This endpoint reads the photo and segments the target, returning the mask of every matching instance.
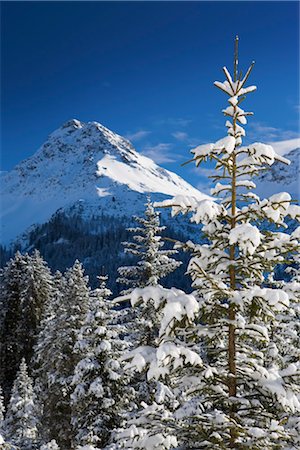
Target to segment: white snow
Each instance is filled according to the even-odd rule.
[[[280,161],[286,164],[290,164],[289,160],[278,154],[276,152],[272,146],[270,145],[258,142],[255,142],[247,147],[247,151],[258,163],[271,165],[276,161],[274,160]]]
[[[125,369],[129,368],[127,369],[133,368],[139,372],[142,372],[147,365],[152,361],[155,356],[155,350],[153,347],[147,346],[141,346],[123,355],[122,360],[125,361],[129,361],[125,367]]]
[[[107,177],[115,182],[128,186],[131,190],[142,193],[151,192],[160,192],[167,195],[171,195],[184,193],[189,194],[193,191],[196,197],[203,198],[203,195],[183,181],[177,175],[166,170],[166,174],[170,177],[163,176],[157,172],[158,166],[149,158],[142,155],[138,155],[135,162],[128,164],[128,162],[119,161],[115,155],[105,155],[97,164],[97,174],[99,177],[103,176]]]
[[[272,220],[276,223],[280,223],[287,214],[291,206],[290,204],[291,198],[290,194],[286,192],[280,192],[282,193],[275,194],[265,200],[266,204],[262,206],[262,210],[267,217]],[[292,209],[291,212],[292,215]]]
[[[197,301],[193,295],[189,294],[182,293],[179,291],[174,291],[174,296],[170,295],[167,300],[165,307],[163,309],[163,317],[161,323],[160,332],[160,336],[169,334],[174,326],[174,322],[176,321],[180,323],[182,319],[187,318],[192,321],[199,310],[199,306]]]
[[[225,115],[229,116],[234,117],[243,125],[247,123],[246,115],[245,111],[241,108],[237,106],[233,107],[234,106],[230,106],[228,107],[222,111]]]
[[[240,250],[246,254],[253,255],[256,249],[261,243],[261,235],[259,229],[255,226],[254,226],[249,223],[238,225],[230,231],[229,236],[229,241],[230,245],[238,244]]]
[[[219,140],[214,144],[213,149],[214,150],[220,150],[220,151],[224,150],[229,154],[231,154],[235,148],[236,143],[236,139],[232,136],[229,135]]]
[[[282,156],[286,155],[293,150],[297,148],[300,148],[300,137],[298,138],[280,141],[270,142],[269,143],[273,148],[277,154]]]
[[[299,240],[300,242],[300,226],[299,226],[293,231],[294,232],[290,235],[294,238]]]
[[[300,139],[293,139],[288,141],[274,142],[270,143],[277,154],[276,160],[278,156],[287,158],[291,162],[290,165],[283,164],[279,161],[274,163],[267,171],[263,171],[259,176],[254,179],[257,186],[257,191],[265,197],[281,191],[287,191],[291,194],[292,198],[299,202],[300,198]]]
[[[228,101],[232,106],[236,106],[238,102],[238,97],[236,96],[232,96],[234,97],[230,97],[228,100]]]
[[[82,446],[76,447],[76,450],[100,450],[100,449],[91,445],[84,445],[86,446]]]
[[[201,367],[203,364],[202,360],[198,354],[194,351],[189,349],[185,346],[178,344],[177,345],[172,342],[163,342],[157,349],[156,353],[153,353],[153,357],[148,370],[147,375],[148,380],[158,380],[165,377],[170,372],[170,368],[175,369],[188,365]]]
[[[288,209],[287,211],[289,216],[293,219],[298,219],[296,220],[300,221],[300,206],[298,205],[289,205]]]
[[[258,297],[264,299],[267,303],[278,311],[284,310],[285,308],[289,306],[289,297],[287,293],[280,289],[262,288],[255,286],[251,291],[249,290],[241,292],[241,296],[244,300],[248,302],[252,300],[253,298]]]
[[[52,440],[46,444],[42,445],[40,448],[40,450],[59,450],[59,448],[55,440]]]
[[[252,85],[250,86],[249,86],[245,88],[240,89],[239,92],[239,96],[244,95],[248,93],[253,92],[256,90],[257,90],[257,86],[253,85]]]
[[[196,160],[198,158],[208,157],[211,153],[214,147],[214,145],[213,143],[209,143],[207,144],[203,144],[191,149],[191,153],[195,154],[194,155],[194,159]],[[196,163],[197,166],[200,162],[199,158],[198,161]]]
[[[226,215],[226,212],[222,205],[220,205],[212,200],[209,199],[201,200],[200,201],[192,197],[182,196],[176,196],[172,199],[163,201],[164,202],[157,202],[153,205],[159,207],[164,207],[168,206],[172,207],[172,215],[175,216],[180,213],[185,214],[192,212],[193,214],[190,221],[197,223],[202,223],[206,224],[212,221],[216,218],[221,215]]]

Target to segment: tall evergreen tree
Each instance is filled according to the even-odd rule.
[[[56,420],[56,392],[52,383],[51,377],[55,367],[53,359],[58,357],[60,351],[56,352],[57,348],[57,342],[59,339],[58,331],[60,326],[61,316],[64,306],[65,279],[60,272],[56,272],[53,281],[53,290],[51,300],[47,304],[41,322],[37,343],[34,349],[34,355],[33,362],[35,382],[35,390],[39,404],[39,409],[41,414],[40,421],[41,426],[39,430],[43,442],[48,442],[52,440],[54,424]],[[57,395],[60,395],[58,390]]]
[[[120,423],[120,413],[125,403],[126,397],[124,396],[125,382],[118,359],[126,346],[125,342],[119,339],[117,332],[109,323],[113,312],[108,303],[108,297],[112,294],[105,286],[106,277],[100,277],[101,287],[91,293],[91,299],[86,319],[78,335],[74,349],[80,359],[76,366],[72,383],[74,390],[71,396],[72,422],[76,436],[75,440],[78,445],[94,445],[102,448],[108,443],[111,431]]]
[[[128,286],[128,290],[123,292],[128,292],[136,287],[142,287],[150,285],[157,285],[160,279],[165,277],[179,267],[181,263],[170,257],[178,251],[174,250],[166,250],[161,248],[165,245],[160,234],[166,227],[160,225],[159,213],[154,208],[149,198],[146,207],[144,218],[138,217],[134,217],[135,221],[140,225],[137,227],[127,229],[132,233],[134,233],[132,242],[124,242],[125,252],[139,259],[136,265],[120,267],[118,270],[120,276],[117,281],[122,284]]]
[[[137,258],[138,260],[137,264],[132,266],[121,267],[117,270],[121,276],[118,280],[122,284],[126,285],[130,288],[121,293],[126,295],[131,292],[133,288],[142,288],[148,286],[158,286],[159,281],[180,266],[181,262],[175,260],[171,256],[176,253],[176,250],[163,250],[164,243],[161,237],[161,233],[166,227],[160,225],[159,213],[154,208],[152,204],[148,198],[144,218],[135,217],[136,222],[141,226],[128,229],[133,234],[133,242],[124,242],[125,252]],[[134,310],[128,308],[122,311],[120,316],[123,316],[123,322],[125,326],[125,335],[127,332],[127,339],[132,347],[145,346],[150,345],[158,338],[159,324],[158,314],[153,302],[150,298],[148,303],[136,302]],[[141,401],[152,401],[155,397],[157,388],[156,383],[147,381],[144,373],[133,372],[131,383],[135,392],[135,403],[138,408]]]
[[[42,314],[46,303],[50,301],[52,289],[52,279],[49,268],[40,256],[39,252],[35,251],[32,256],[27,254],[21,255],[18,251],[14,258],[9,261],[2,274],[1,281],[1,330],[0,349],[1,361],[0,380],[3,386],[5,396],[7,400],[20,363],[23,357],[24,357],[28,364],[33,354],[33,347],[36,341],[38,329]]]
[[[23,257],[18,251],[14,258],[10,260],[1,274],[1,288],[0,299],[1,307],[0,311],[1,317],[1,333],[0,346],[1,362],[0,367],[1,381],[7,402],[8,400],[10,391],[17,371],[20,363],[23,346],[23,342],[21,344],[18,334],[19,325],[22,319],[21,305],[22,291],[22,285],[21,281],[23,277],[25,262]]]
[[[212,192],[220,201],[200,200],[179,197],[163,202],[163,206],[173,206],[173,214],[193,212],[192,221],[202,224],[208,242],[200,246],[189,242],[184,246],[190,249],[193,255],[189,268],[198,297],[198,317],[196,325],[190,330],[179,327],[172,332],[184,344],[198,340],[203,352],[201,359],[190,372],[187,385],[183,377],[179,377],[179,387],[183,387],[180,404],[176,411],[169,415],[155,405],[142,411],[127,434],[125,445],[135,448],[171,448],[178,444],[184,448],[254,450],[298,448],[295,434],[290,434],[291,419],[296,421],[300,411],[299,392],[300,361],[286,361],[277,354],[270,358],[270,351],[276,344],[276,334],[280,329],[280,312],[288,313],[290,297],[285,290],[272,283],[267,274],[272,273],[278,264],[285,264],[292,253],[300,250],[296,234],[289,234],[276,228],[285,226],[285,217],[300,220],[300,206],[292,205],[289,193],[276,194],[267,199],[261,199],[251,191],[256,185],[247,178],[257,174],[277,161],[288,164],[287,160],[276,153],[271,146],[260,143],[242,146],[242,138],[245,134],[246,117],[252,114],[241,109],[240,104],[247,94],[256,90],[255,86],[245,86],[253,67],[249,68],[244,77],[238,72],[237,39],[235,48],[234,77],[224,66],[225,82],[215,82],[216,86],[228,95],[229,106],[223,111],[227,119],[228,136],[214,143],[200,146],[193,150],[196,166],[207,160],[216,161],[215,187]],[[177,372],[172,347],[161,339],[155,351],[148,352],[148,378],[162,376],[171,368],[175,377]],[[169,336],[176,322],[170,317],[161,321],[160,335],[167,324],[170,328]],[[172,311],[178,321],[190,317],[191,311],[187,308],[183,316]],[[159,356],[162,360],[158,366],[162,372],[153,369]],[[157,295],[154,290],[150,295],[157,306]],[[138,363],[145,352],[140,348]],[[138,295],[144,298],[146,294],[141,291]],[[156,433],[156,425],[160,427],[161,432]]]
[[[64,450],[69,450],[72,446],[73,437],[71,423],[71,412],[70,397],[72,390],[72,382],[74,370],[80,359],[74,349],[77,338],[77,334],[83,325],[89,306],[89,289],[87,284],[88,280],[84,275],[82,265],[77,260],[71,269],[67,271],[64,278],[58,277],[58,287],[55,298],[48,308],[42,323],[42,329],[36,349],[37,383],[39,391],[44,396],[43,401],[42,428],[45,442],[55,439],[60,447]]]
[[[24,357],[21,362],[20,368],[13,386],[12,392],[5,420],[5,434],[9,442],[20,447],[23,450],[32,450],[37,442],[37,413],[33,388],[33,380],[28,376],[27,366]]]

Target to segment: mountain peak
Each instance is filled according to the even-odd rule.
[[[69,161],[77,155],[79,159],[83,157],[87,158],[91,157],[100,159],[106,154],[114,155],[118,160],[119,158],[127,160],[128,162],[136,161],[138,154],[130,142],[121,136],[115,133],[96,121],[86,122],[79,121],[78,119],[70,119],[50,134],[45,142],[33,157],[39,160],[45,158],[47,159],[64,160],[68,157]]]
[[[71,128],[76,128],[74,129],[82,128],[82,124],[79,120],[75,119],[70,119],[61,126],[62,129]]]
[[[131,215],[137,213],[137,208],[143,208],[146,194],[169,196],[186,195],[201,199],[208,197],[193,187],[176,174],[159,166],[152,160],[138,153],[129,141],[97,122],[83,122],[72,118],[52,133],[38,151],[30,158],[22,162],[3,177],[1,196],[3,200],[2,216],[6,218],[1,221],[3,225],[2,238],[4,242],[9,242],[34,223],[42,223],[47,220],[59,209],[67,209],[80,202],[85,204],[87,209],[94,214],[100,214],[101,210],[113,215]],[[114,211],[112,214],[112,198]]]

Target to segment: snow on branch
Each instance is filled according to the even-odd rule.
[[[149,434],[149,430],[143,427],[144,423],[148,415],[152,417],[157,415],[165,418],[166,414],[161,405],[155,404],[149,406],[144,403],[144,408],[141,413],[139,418],[132,420],[133,423],[127,428],[121,431],[118,436],[122,444],[122,448],[125,448],[133,450],[155,450],[162,449],[167,450],[177,448],[178,443],[176,437],[164,432],[157,432],[153,431]]]
[[[239,148],[239,153],[247,153],[248,157],[252,157],[251,161],[248,161],[254,164],[260,165],[264,164],[271,165],[276,161],[278,161],[288,165],[290,164],[290,161],[286,158],[283,157],[276,153],[276,152],[272,146],[264,143],[257,142],[245,147]],[[245,162],[239,161],[239,166],[245,165]]]
[[[178,195],[171,199],[166,200],[162,202],[155,203],[156,207],[172,207],[172,216],[176,216],[180,213],[185,214],[192,212],[194,213],[191,218],[191,221],[197,223],[197,224],[201,223],[205,224],[210,222],[216,219],[217,217],[226,215],[226,211],[225,208],[212,200],[206,199],[200,201],[193,197],[189,197]]]
[[[199,311],[199,304],[195,297],[191,294],[187,294],[180,290],[175,288],[167,289],[160,286],[147,286],[147,287],[134,289],[130,295],[132,306],[137,306],[143,303],[146,307],[151,302],[156,310],[160,311],[160,321],[157,339],[158,347],[153,341],[153,346],[141,346],[125,354],[122,359],[128,362],[125,368],[135,370],[141,372],[146,369],[148,370],[147,375],[148,379],[155,379],[164,378],[170,371],[186,365],[202,365],[202,361],[198,354],[181,343],[173,340],[174,336],[174,330],[177,325],[184,326],[192,324],[196,317]]]
[[[238,225],[230,231],[229,236],[229,241],[230,245],[238,244],[240,250],[245,254],[253,255],[256,249],[261,243],[261,234],[258,228],[248,223]]]
[[[285,216],[287,216],[289,213],[291,198],[290,194],[286,192],[275,194],[268,198],[262,201],[260,205],[260,208],[266,217],[276,223],[281,223]]]
[[[249,304],[254,298],[259,298],[263,300],[271,307],[278,311],[282,311],[289,306],[289,298],[288,294],[281,289],[263,288],[256,286],[250,290],[248,289],[240,292],[240,297],[243,298],[243,301]]]
[[[214,85],[227,94],[231,97],[236,96],[240,96],[245,95],[256,90],[258,88],[254,85],[244,88],[244,86],[252,70],[254,63],[252,63],[242,80],[233,81],[228,69],[224,65],[223,69],[226,79],[224,82],[214,81]]]
[[[281,371],[276,367],[272,367],[268,369],[260,367],[257,371],[253,373],[253,379],[269,392],[273,396],[275,397],[285,410],[288,410],[294,413],[300,411],[300,406],[299,395],[298,395],[286,386],[284,378],[288,376],[299,375],[299,363],[295,364],[291,364],[288,368]]]

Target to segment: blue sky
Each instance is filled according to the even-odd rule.
[[[200,180],[192,167],[181,168],[180,164],[188,158],[191,146],[220,139],[226,132],[224,126],[225,120],[221,112],[226,105],[226,96],[212,85],[215,80],[223,81],[222,65],[232,66],[234,37],[237,33],[240,38],[240,68],[245,71],[252,60],[257,61],[250,82],[258,86],[257,92],[249,95],[244,108],[255,113],[247,128],[249,140],[277,141],[297,137],[299,129],[299,2],[225,2],[2,2],[1,85],[2,170],[8,170],[21,160],[32,155],[45,140],[48,134],[70,118],[77,118],[82,121],[98,121],[112,130],[130,138],[138,150],[147,154],[164,166],[182,175],[196,186]]]

